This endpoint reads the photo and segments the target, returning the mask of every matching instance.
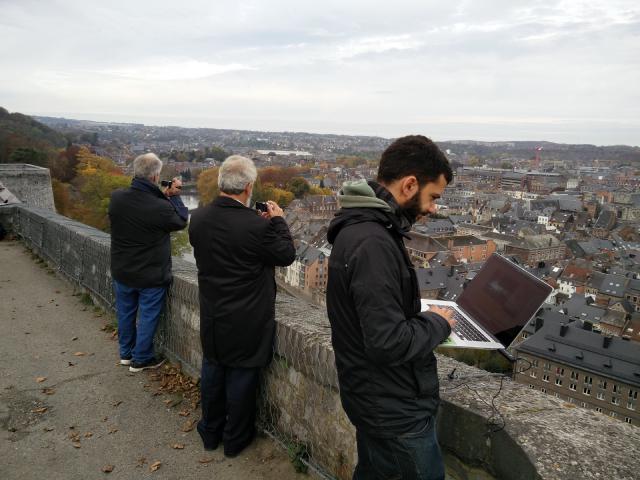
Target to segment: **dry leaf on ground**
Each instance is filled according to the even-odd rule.
[[[184,444],[176,443],[171,446],[173,447],[171,448],[180,450],[184,449],[185,445]]]
[[[80,449],[81,448],[81,444],[78,442],[72,442],[73,447],[77,449]]]
[[[47,380],[47,377],[37,377],[36,380],[37,383],[41,383]]]
[[[42,393],[47,395],[51,395],[55,394],[55,390],[51,388],[47,387],[46,387],[42,389]]]
[[[197,421],[198,420],[189,420],[183,425],[182,430],[184,432],[189,432],[193,430],[196,425]]]
[[[189,416],[191,412],[188,410],[182,410],[178,412],[178,415],[185,417]]]
[[[157,461],[150,465],[149,470],[152,472],[154,472],[158,470],[162,464],[162,462],[158,461]]]
[[[115,407],[117,407],[123,403],[123,401],[119,400],[115,402],[112,405]]]
[[[41,408],[36,408],[31,410],[32,413],[42,414],[46,412],[49,409],[46,407],[39,407]]]
[[[85,356],[88,354],[85,352],[76,352],[72,355],[77,356]]]
[[[203,458],[198,460],[199,463],[204,464],[209,463],[215,460],[215,458],[213,457],[209,458]]]
[[[111,473],[113,471],[114,467],[113,465],[106,465],[102,467],[102,472],[107,473]]]

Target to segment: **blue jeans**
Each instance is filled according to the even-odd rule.
[[[356,432],[358,456],[358,463],[353,475],[353,480],[444,480],[445,476],[444,465],[440,448],[436,438],[435,418],[431,417],[423,429],[414,433],[409,433],[390,438],[374,437],[359,431]]]
[[[124,359],[132,358],[136,363],[144,363],[154,358],[153,340],[164,305],[167,287],[145,288],[131,288],[114,280],[114,288],[116,296],[116,311],[118,322],[118,331],[120,351],[120,357]],[[136,324],[137,315],[138,319]]]

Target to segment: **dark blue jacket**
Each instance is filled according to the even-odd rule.
[[[130,188],[117,190],[112,193],[108,211],[111,225],[111,273],[114,280],[133,288],[148,288],[166,286],[170,284],[172,275],[170,232],[180,230],[186,227],[188,218],[188,210],[178,197],[166,197],[157,186],[145,179],[134,178]]]

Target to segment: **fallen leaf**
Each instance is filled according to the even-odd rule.
[[[174,449],[178,449],[180,450],[184,449],[185,445],[184,444],[176,443],[172,445],[173,450]]]
[[[189,420],[183,425],[182,430],[184,432],[189,432],[193,430],[197,422],[197,420]]]
[[[81,448],[81,444],[78,442],[72,442],[73,447],[77,449],[80,449]]]
[[[117,401],[115,401],[112,405],[115,407],[117,407],[123,403],[123,401],[119,400]]]
[[[72,355],[77,356],[79,357],[81,356],[85,356],[88,354],[85,352],[77,352]]]
[[[75,341],[79,339],[77,338],[79,337],[75,336],[71,338],[71,341]]]
[[[47,395],[51,395],[55,394],[55,390],[51,388],[47,387],[42,389],[42,393]]]
[[[141,457],[137,459],[138,465],[137,463],[137,467],[142,467],[145,463],[146,465],[147,461],[145,457]]]
[[[188,410],[180,410],[182,411],[178,412],[179,415],[185,417],[189,416],[191,412]]]
[[[46,407],[39,407],[41,408],[32,409],[31,412],[33,413],[42,414],[46,412],[48,408]]]
[[[44,427],[44,429],[43,430],[47,432],[50,432],[54,430],[56,428],[52,427]]]
[[[74,432],[70,432],[68,435],[68,438],[73,441],[78,442],[80,441],[80,436],[79,434]]]
[[[92,432],[88,432],[84,434],[84,436],[85,438],[89,438],[93,436],[93,433]]]
[[[106,465],[102,467],[102,472],[107,473],[111,473],[113,471],[114,467],[113,465]]]
[[[68,366],[71,366],[72,367],[76,365],[75,363],[69,362],[68,361]]]
[[[37,383],[41,383],[47,380],[47,377],[37,377],[36,380]]]
[[[111,427],[108,432],[110,434],[112,434],[118,432],[118,428],[114,427]]]
[[[210,457],[212,458],[203,458],[198,460],[199,463],[204,464],[209,463],[215,460],[214,457]]]
[[[173,400],[172,399],[168,399],[163,401],[166,405],[170,405],[168,404],[172,403]]]
[[[108,420],[108,417],[104,417],[101,421],[104,423],[105,422]]]
[[[157,471],[160,467],[162,464],[162,462],[158,461],[157,461],[150,465],[150,471],[153,472]]]

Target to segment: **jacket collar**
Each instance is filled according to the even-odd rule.
[[[402,214],[402,210],[396,201],[395,198],[391,192],[383,186],[374,181],[368,181],[369,185],[373,190],[378,198],[387,203],[391,208],[391,213],[388,215],[395,227],[405,238],[410,238],[407,233],[411,231],[412,225],[408,219]]]
[[[222,196],[218,196],[213,203],[216,206],[237,208],[250,209],[244,205],[240,202],[230,197]]]
[[[158,186],[153,183],[147,179],[144,178],[134,177],[131,183],[131,188],[137,190],[146,192],[151,193],[156,196],[162,198],[167,199],[167,198],[158,187]]]

